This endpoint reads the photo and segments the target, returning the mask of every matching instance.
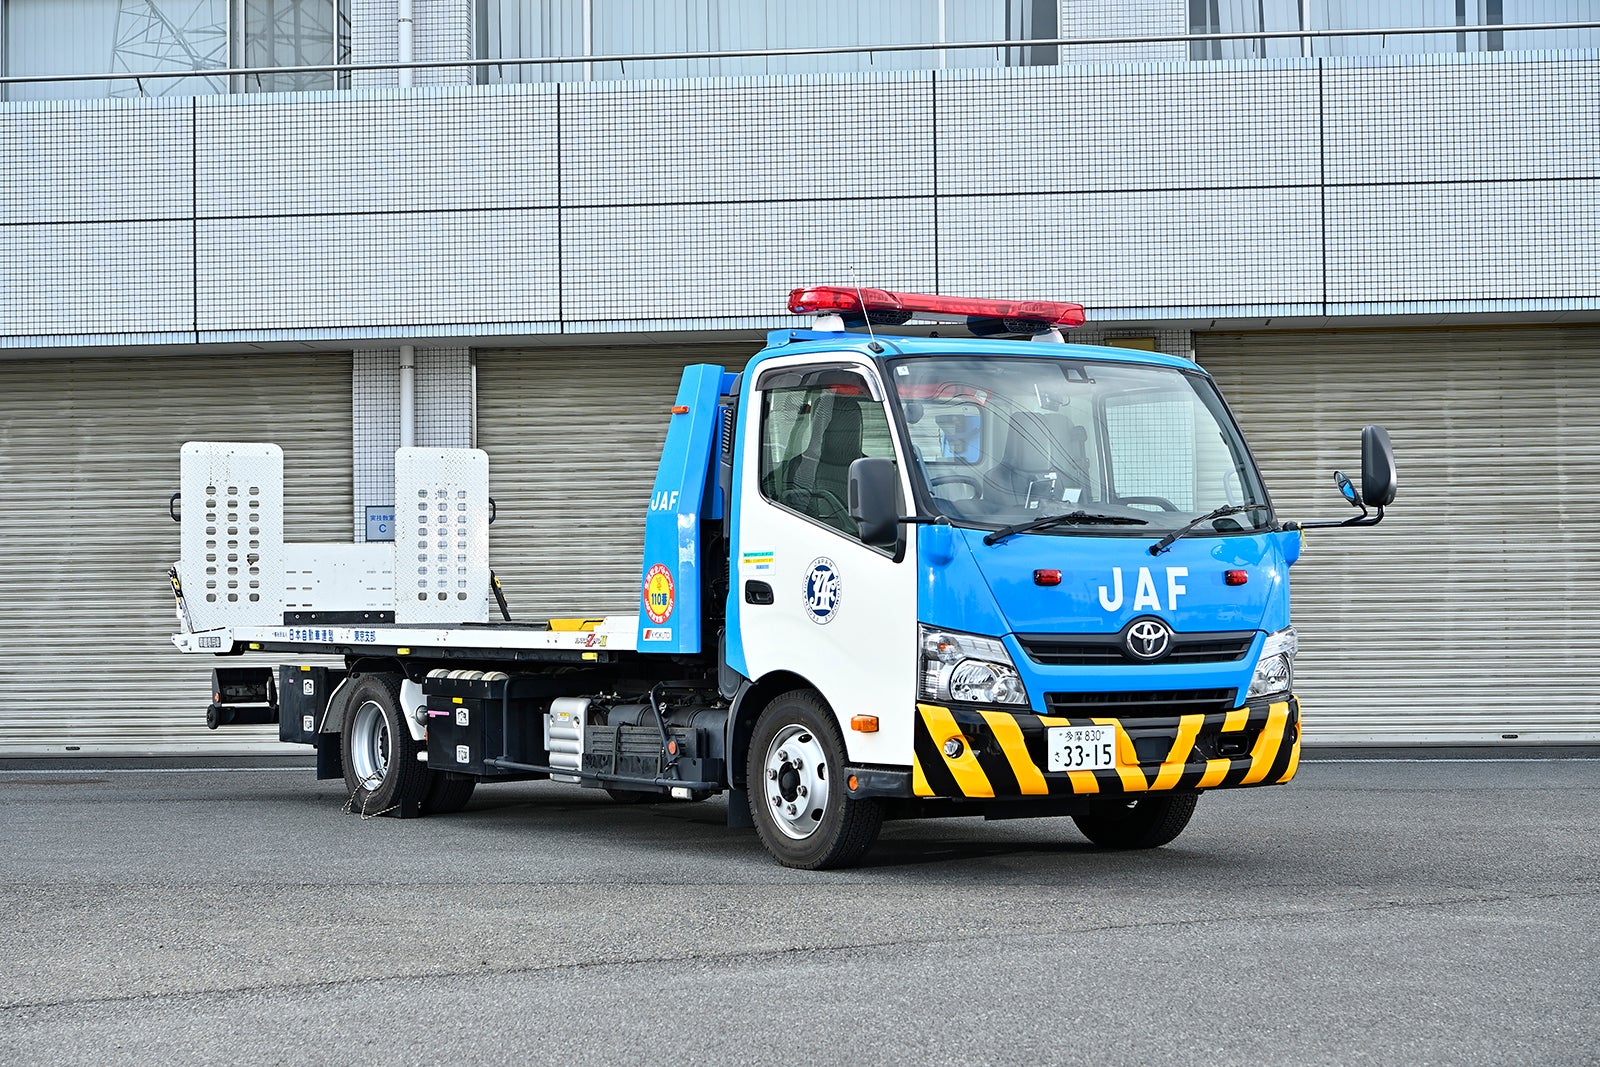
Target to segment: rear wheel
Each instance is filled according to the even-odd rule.
[[[1198,793],[1147,795],[1135,798],[1118,798],[1100,802],[1088,812],[1072,816],[1078,828],[1093,844],[1105,849],[1132,850],[1160,847],[1176,839],[1186,827],[1195,809]]]
[[[753,818],[764,846],[784,866],[811,870],[849,866],[858,862],[878,837],[883,815],[881,803],[873,799],[858,800],[847,797],[843,781],[844,749],[833,715],[821,695],[810,689],[781,695],[763,710],[751,739],[747,765],[747,790]]]
[[[352,809],[367,817],[383,814],[417,815],[430,785],[431,771],[416,758],[423,747],[413,739],[405,724],[400,699],[401,680],[398,675],[376,674],[360,678],[352,692],[341,735],[344,775]]]

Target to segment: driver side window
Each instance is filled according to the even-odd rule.
[[[848,469],[853,460],[869,456],[896,460],[889,427],[882,405],[874,400],[858,376],[831,369],[787,376],[763,392],[761,424],[760,481],[764,497],[807,516],[855,540],[858,527],[847,512]]]

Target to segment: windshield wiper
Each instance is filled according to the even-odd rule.
[[[1082,524],[1147,525],[1149,521],[1139,518],[1099,514],[1080,510],[1072,512],[1047,516],[1003,527],[984,536],[983,541],[986,545],[993,545],[1015,534],[1060,525]]]
[[[1224,505],[1196,518],[1180,528],[1166,535],[1149,549],[1150,555],[1155,556],[1168,550],[1173,543],[1202,524],[1215,519],[1244,512],[1263,511],[1271,510],[1267,504],[1250,504],[1248,505]]]

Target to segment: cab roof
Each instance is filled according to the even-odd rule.
[[[848,352],[874,361],[904,356],[952,356],[991,355],[1008,357],[1065,358],[1121,362],[1190,370],[1200,369],[1193,360],[1163,353],[1107,346],[985,338],[904,336],[879,333],[871,336],[863,332],[792,329],[768,332],[766,347],[751,361],[752,365],[768,357],[781,355]]]

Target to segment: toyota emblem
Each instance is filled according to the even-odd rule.
[[[1155,618],[1140,618],[1130,624],[1124,635],[1124,644],[1128,653],[1135,658],[1148,661],[1159,659],[1167,654],[1171,643],[1172,631],[1164,622]]]

